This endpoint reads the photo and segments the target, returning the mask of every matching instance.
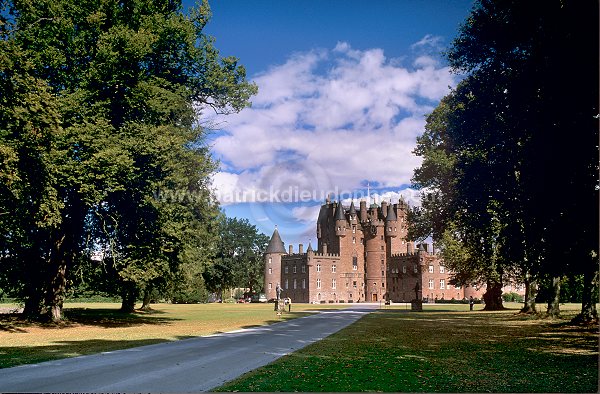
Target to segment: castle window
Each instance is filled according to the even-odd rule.
[[[353,256],[352,259],[353,266],[353,270],[357,270],[358,267],[357,256]]]
[[[454,289],[458,289],[457,290],[461,288],[461,286],[457,285],[453,286],[456,288]]]
[[[353,281],[353,288],[357,288],[357,281]]]
[[[293,267],[293,273],[297,273],[297,268],[295,264]]]
[[[352,232],[353,234],[356,233],[356,227],[354,224],[352,227]]]
[[[445,281],[444,279],[440,279],[440,289],[445,289]]]
[[[349,284],[350,283],[346,282],[346,288],[349,288]]]
[[[302,279],[302,289],[305,289],[306,287],[306,280],[304,279]]]
[[[317,264],[316,268],[316,272],[321,272],[321,265],[319,264]]]
[[[272,259],[273,258],[269,257],[268,262],[270,265],[272,263]]]
[[[302,265],[301,268],[301,272],[304,273],[306,272],[306,265]]]
[[[317,279],[316,284],[317,285],[317,289],[320,289],[321,287],[321,279]]]
[[[272,269],[270,266],[268,270],[269,274],[272,274]]]
[[[414,273],[418,273],[418,266],[415,264],[413,267]]]
[[[284,268],[284,273],[287,274],[288,274],[288,268],[287,264]]]
[[[381,246],[381,250],[383,251],[384,250],[384,246],[382,244]]]
[[[406,273],[407,271],[406,266],[403,266],[402,269],[403,273]]]
[[[332,279],[332,289],[336,289],[336,279]]]
[[[385,283],[382,282],[382,283],[381,287],[384,288],[385,288]]]
[[[390,232],[392,231],[392,227],[390,227],[388,228]]]
[[[433,265],[429,265],[429,273],[434,273],[434,269]]]
[[[332,273],[335,273],[336,271],[336,265],[332,265],[331,269]]]
[[[293,289],[297,289],[297,281],[295,278],[293,281]]]
[[[429,289],[434,289],[434,283],[433,279],[430,279],[429,282]]]
[[[268,286],[269,289],[272,289],[272,283],[269,283]]]
[[[441,274],[442,272],[442,274],[445,273],[445,267],[441,265],[440,264],[439,270]]]
[[[355,244],[356,243],[356,239],[354,236],[352,239],[352,243]]]
[[[384,236],[382,234],[381,236],[381,240],[384,240]],[[382,248],[382,250],[383,250],[383,249]]]
[[[384,274],[384,271],[381,271],[381,275],[383,278]]]
[[[395,228],[394,226],[394,232],[398,231],[397,230],[396,226]]]
[[[338,226],[337,230],[340,231],[341,231],[341,227]]]
[[[285,282],[285,289],[287,290],[289,287],[288,279],[286,279]]]

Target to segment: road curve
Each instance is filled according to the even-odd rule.
[[[376,308],[373,304],[356,304],[346,309],[326,311],[313,315],[265,326],[226,333],[128,349],[4,369],[0,369],[0,392],[176,392],[181,393],[207,391],[250,371],[326,337],[349,325]]]

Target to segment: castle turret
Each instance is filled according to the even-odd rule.
[[[338,202],[337,208],[335,216],[335,223],[336,235],[342,237],[344,237],[346,232],[347,221],[345,215],[343,207],[340,200],[340,202]]]
[[[397,235],[397,217],[395,212],[394,207],[391,203],[388,208],[385,223],[385,233],[386,237],[396,237]]]
[[[354,204],[354,203],[352,200],[349,211],[349,215],[350,223],[354,225],[357,224],[357,213]]]
[[[265,276],[264,288],[267,299],[276,298],[276,290],[277,284],[279,284],[281,280],[281,256],[287,254],[282,240],[276,227],[264,254],[265,266]]]

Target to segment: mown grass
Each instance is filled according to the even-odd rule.
[[[323,391],[346,392],[370,391],[401,392],[598,392],[598,326],[582,327],[570,325],[569,319],[576,314],[576,309],[562,306],[564,319],[553,320],[517,314],[518,309],[498,312],[465,311],[465,305],[425,305],[425,312],[406,312],[402,306],[390,307],[366,316],[355,324],[323,340],[245,375],[215,391],[259,391],[264,392]]]
[[[274,323],[283,320],[305,316],[315,310],[348,307],[340,305],[324,305],[294,304],[291,313],[284,313],[280,318],[273,310],[274,304],[199,304],[189,305],[155,304],[151,312],[140,312],[125,314],[118,311],[120,304],[112,303],[70,303],[65,305],[65,322],[60,325],[34,323],[23,320],[19,314],[0,314],[0,368],[96,353],[183,339]],[[16,305],[0,304],[0,308],[16,308]]]

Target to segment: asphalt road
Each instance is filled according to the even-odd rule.
[[[356,304],[347,309],[329,311],[267,326],[214,335],[128,349],[4,369],[0,369],[0,392],[174,392],[178,393],[208,391],[247,372],[269,363],[284,355],[288,354],[326,337],[349,325],[375,309],[376,305]]]

